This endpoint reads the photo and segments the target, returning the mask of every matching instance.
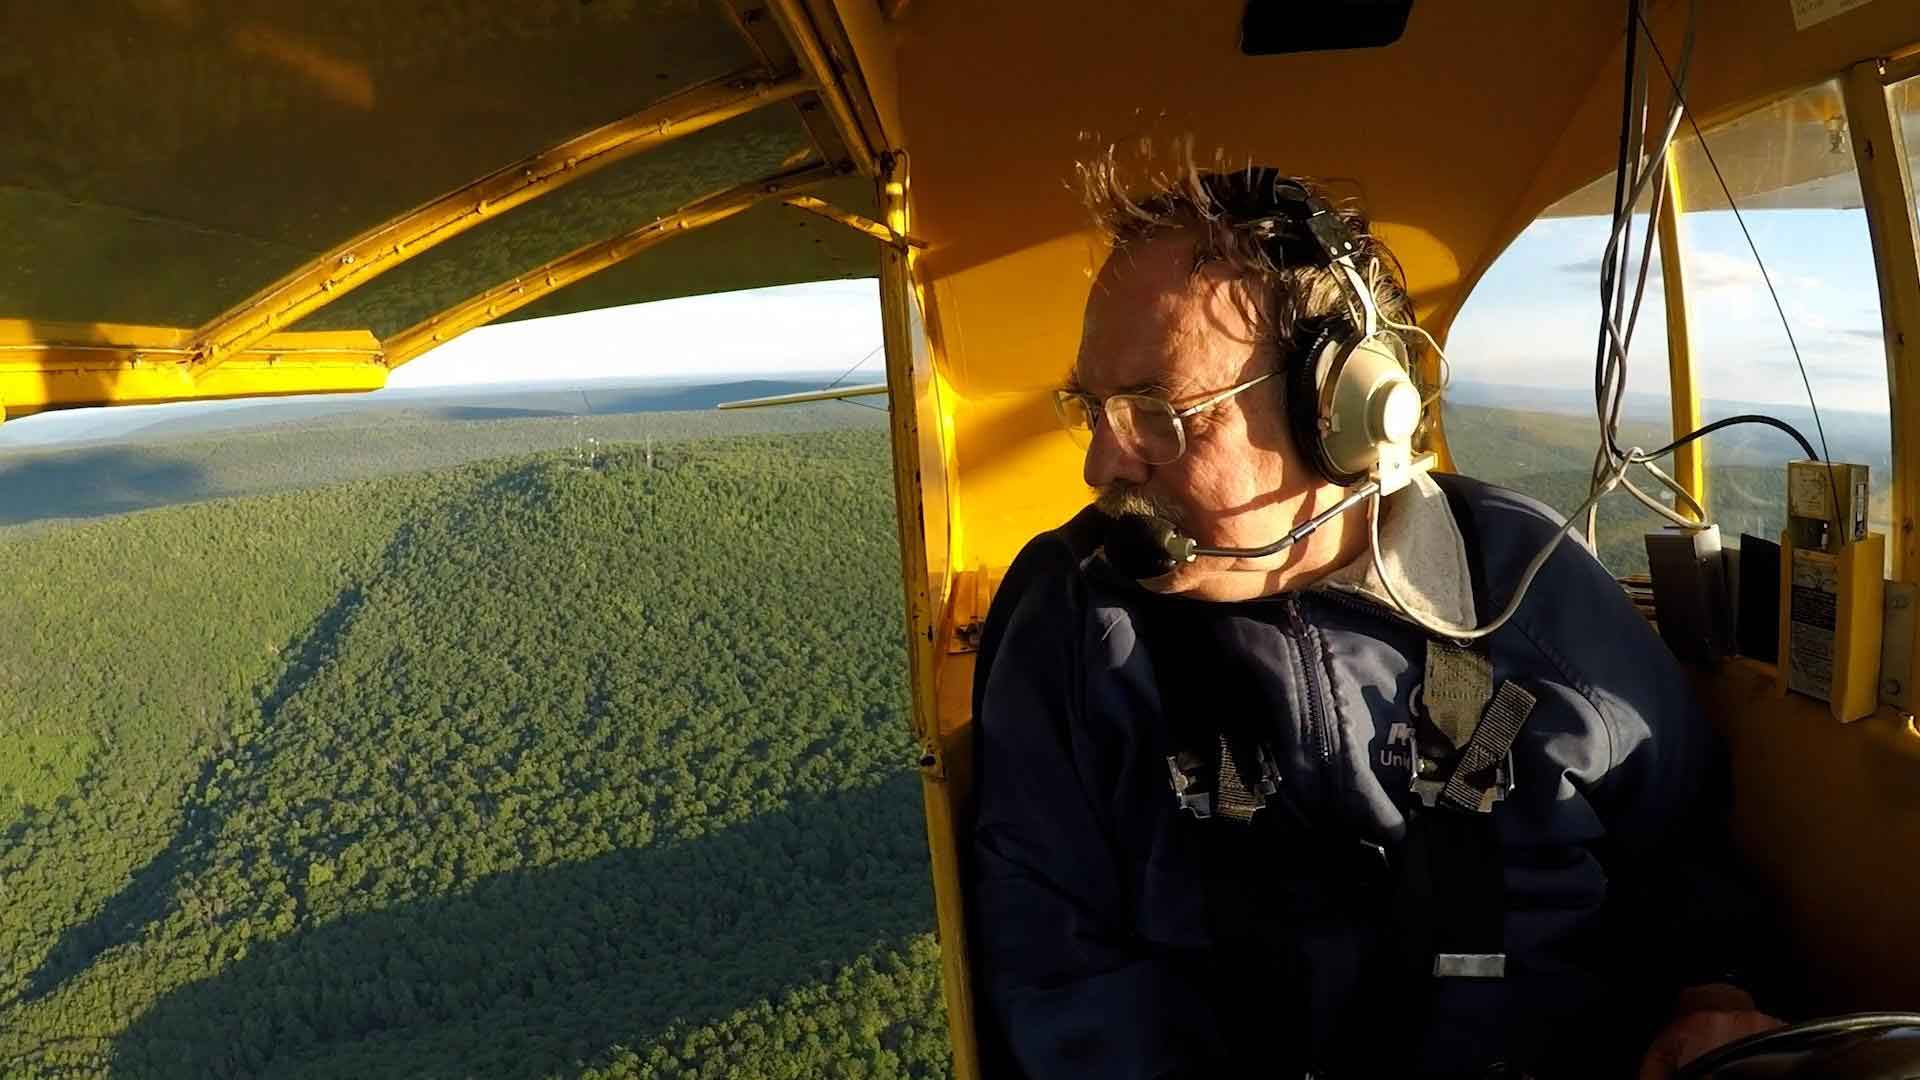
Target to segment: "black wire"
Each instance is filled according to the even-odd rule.
[[[1810,444],[1796,433],[1810,460],[1826,461],[1835,519],[1840,517],[1838,491],[1830,451],[1808,374],[1783,305],[1727,182],[1712,154],[1702,131],[1685,99],[1670,67],[1649,30],[1648,43],[1671,84],[1704,155],[1712,170],[1756,262],[1781,322],[1805,388],[1819,438],[1822,455],[1814,455]]]
[[[1802,433],[1788,423],[1775,417],[1759,414],[1742,414],[1723,419],[1704,426],[1644,456],[1650,459],[1658,458],[1707,435],[1727,427],[1746,423],[1759,424],[1776,428],[1786,433],[1796,440],[1809,460],[1819,460],[1812,446]]]
[[[1637,0],[1627,0],[1628,18],[1624,56],[1623,93],[1619,142],[1615,174],[1614,213],[1610,231],[1617,234],[1626,191],[1632,124],[1632,109],[1635,97],[1634,88],[1635,62],[1640,22]],[[1609,309],[1614,290],[1615,260],[1607,260],[1602,264],[1600,285],[1602,305],[1602,317],[1596,350],[1594,390],[1597,411],[1604,417],[1606,408],[1603,372],[1609,344]],[[1602,423],[1602,443],[1611,456],[1617,457],[1618,451],[1611,432]]]
[[[846,398],[834,398],[834,400],[842,403],[875,410],[878,411],[888,411],[887,407],[883,406],[878,406],[854,399]]]
[[[1624,337],[1619,333],[1620,317],[1626,306],[1626,286],[1632,265],[1633,217],[1643,174],[1648,107],[1647,84],[1635,59],[1628,82],[1632,94],[1627,115],[1631,125],[1629,136],[1631,152],[1625,199],[1614,224],[1617,266],[1613,280],[1614,290],[1609,309],[1603,299],[1603,310],[1614,332],[1611,336],[1614,346],[1608,350],[1609,367],[1619,372],[1614,381],[1605,418],[1609,440],[1613,442],[1624,397],[1627,357],[1631,342],[1632,326],[1630,320]],[[1630,0],[1628,7],[1629,32],[1638,35],[1640,2]],[[1651,240],[1656,230],[1647,229],[1647,241]]]
[[[1654,251],[1654,243],[1658,233],[1657,224],[1667,180],[1663,166],[1650,192],[1649,216],[1633,298],[1624,334],[1618,333],[1618,323],[1613,324],[1621,355],[1619,361],[1621,373],[1608,417],[1608,432],[1617,431],[1623,406],[1630,350],[1641,308]]]

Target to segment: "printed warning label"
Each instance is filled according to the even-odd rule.
[[[1833,18],[1848,11],[1865,5],[1870,0],[1790,0],[1794,18],[1796,30],[1802,30]]]
[[[1788,686],[1793,690],[1824,699],[1831,697],[1834,660],[1838,586],[1837,567],[1832,557],[1816,552],[1795,551],[1793,555],[1789,610],[1787,673]]]

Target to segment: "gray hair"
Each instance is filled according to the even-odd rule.
[[[1272,344],[1282,366],[1308,345],[1321,327],[1350,311],[1348,285],[1338,271],[1327,266],[1305,228],[1302,193],[1310,194],[1332,206],[1357,241],[1354,264],[1371,289],[1377,310],[1389,321],[1411,325],[1414,317],[1397,258],[1372,232],[1365,214],[1328,196],[1320,184],[1259,165],[1208,172],[1194,164],[1188,142],[1179,165],[1134,184],[1125,174],[1114,147],[1075,166],[1082,198],[1116,258],[1129,247],[1167,234],[1185,234],[1194,240],[1192,275],[1218,263],[1231,272],[1235,298],[1260,342]],[[1418,342],[1402,335],[1410,359],[1418,355]]]

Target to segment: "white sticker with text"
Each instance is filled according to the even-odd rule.
[[[1870,0],[1790,0],[1797,32],[1803,30],[1866,4]]]

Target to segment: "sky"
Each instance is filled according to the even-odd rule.
[[[772,374],[846,369],[865,358],[866,381],[882,381],[884,364],[876,350],[882,339],[876,279],[858,279],[784,286],[651,303],[483,327],[445,344],[395,371],[387,385],[398,388],[516,382],[690,376],[718,381]]]
[[[1519,236],[1476,286],[1451,331],[1448,349],[1455,379],[1545,388],[1591,388],[1598,319],[1599,269],[1609,223],[1602,217],[1538,220]],[[1778,290],[1820,407],[1885,414],[1888,410],[1886,367],[1875,273],[1863,210],[1792,209],[1742,212],[1774,286]],[[1686,213],[1681,220],[1696,379],[1708,399],[1805,406],[1808,396],[1760,270],[1730,211]],[[1631,354],[1628,390],[1667,394],[1665,314],[1656,255]]]

